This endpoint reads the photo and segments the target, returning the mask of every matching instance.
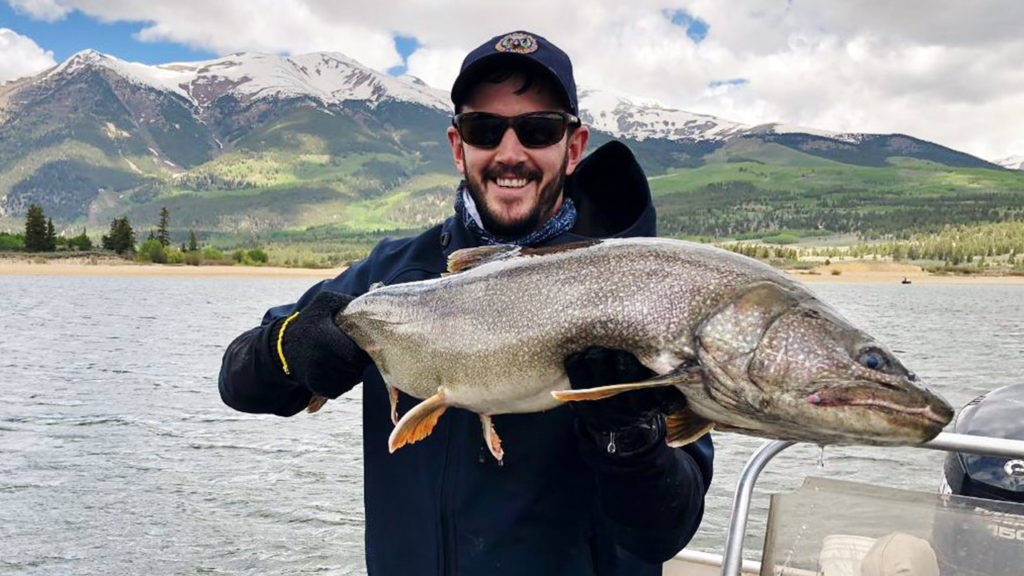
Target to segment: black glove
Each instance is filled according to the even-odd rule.
[[[646,450],[665,438],[664,412],[679,406],[685,399],[674,386],[625,392],[603,400],[571,402],[581,426],[582,435],[596,442],[607,452],[625,455]],[[581,389],[647,380],[653,376],[653,372],[643,365],[629,352],[593,347],[565,358],[565,369],[573,389]]]
[[[363,372],[372,360],[366,353],[335,324],[334,316],[353,300],[352,296],[326,291],[322,291],[305,307],[288,317],[275,321],[271,328],[271,356],[276,358],[287,377],[316,394],[333,399],[352,388],[361,381]]]

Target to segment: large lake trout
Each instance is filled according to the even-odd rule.
[[[793,279],[755,260],[710,246],[669,239],[641,238],[605,240],[545,249],[493,246],[458,251],[449,258],[449,274],[437,279],[375,288],[353,301],[335,317],[338,325],[373,358],[392,394],[392,419],[398,421],[389,441],[391,451],[428,435],[447,406],[457,406],[480,414],[485,441],[498,459],[503,454],[491,415],[548,410],[561,402],[595,400],[641,388],[675,385],[687,398],[685,408],[666,407],[669,444],[683,445],[714,426],[753,435],[825,444],[914,444],[932,439],[953,416],[949,404],[927,390],[885,347],[855,327]],[[563,367],[566,356],[593,346],[628,351],[657,375],[649,381],[572,391]],[[398,420],[395,413],[396,389],[424,400]]]

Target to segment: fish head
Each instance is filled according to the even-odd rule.
[[[709,377],[709,397],[719,397],[722,404],[744,414],[737,427],[765,436],[824,444],[918,444],[935,437],[954,415],[949,403],[928,389],[886,348],[808,292],[765,281],[752,286],[724,305],[703,325],[698,337],[699,355]]]

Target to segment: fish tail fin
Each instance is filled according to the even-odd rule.
[[[389,452],[393,453],[404,445],[414,443],[429,436],[447,407],[444,389],[440,388],[438,393],[418,404],[403,416],[399,421],[389,437]]]

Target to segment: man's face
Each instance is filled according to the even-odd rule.
[[[508,128],[498,146],[488,149],[475,147],[464,142],[454,127],[447,128],[456,168],[462,173],[486,229],[492,233],[503,236],[521,236],[538,228],[550,219],[561,206],[564,177],[572,174],[581,159],[589,134],[586,126],[581,126],[554,145],[542,148],[527,148],[520,143],[513,129]],[[537,81],[524,93],[516,94],[523,84],[522,76],[514,74],[499,84],[482,82],[470,92],[464,103],[462,112],[485,112],[510,117],[531,112],[564,110],[556,96],[548,88],[546,83]]]

